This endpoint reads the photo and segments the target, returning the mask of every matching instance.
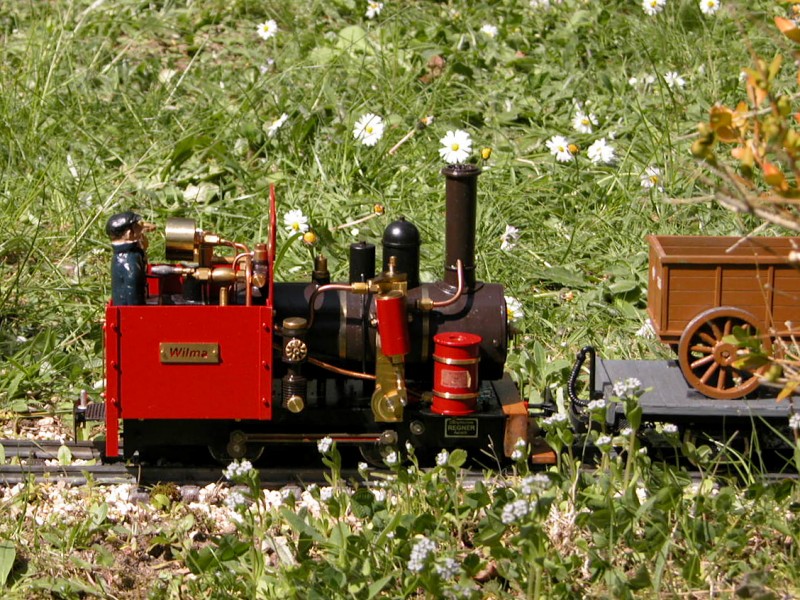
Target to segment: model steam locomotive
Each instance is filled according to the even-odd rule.
[[[105,229],[113,242],[112,295],[105,317],[106,403],[79,407],[78,419],[105,419],[105,456],[150,460],[173,455],[176,450],[207,447],[220,459],[252,457],[281,447],[331,437],[340,444],[354,444],[375,461],[386,451],[410,444],[421,454],[443,448],[492,449],[498,458],[511,456],[518,441],[537,443],[528,406],[504,368],[509,336],[503,286],[478,280],[474,262],[478,168],[471,164],[445,167],[446,195],[445,266],[441,281],[420,282],[420,235],[416,226],[402,218],[388,225],[382,238],[382,267],[377,270],[375,245],[360,241],[350,246],[348,282],[331,283],[325,256],[316,255],[310,282],[275,282],[276,213],[274,188],[269,194],[270,239],[251,248],[198,228],[192,219],[168,218],[165,231],[167,264],[148,264],[145,233],[152,227],[131,211],[111,216]],[[585,421],[588,401],[578,397],[578,378],[589,357],[589,398],[611,397],[614,383],[635,376],[650,390],[641,398],[644,420],[671,422],[706,432],[751,426],[755,420],[777,419],[785,423],[789,408],[757,390],[759,379],[736,368],[741,351],[729,338],[738,329],[786,337],[775,319],[797,321],[797,272],[786,256],[800,241],[787,238],[650,237],[649,313],[658,336],[678,352],[678,361],[613,361],[598,359],[589,347],[580,352],[567,387],[575,422]],[[620,423],[620,404],[608,403],[608,427]],[[538,463],[556,459],[548,449],[533,455]]]
[[[504,369],[509,333],[502,285],[478,281],[475,265],[475,229],[478,168],[469,164],[445,167],[447,220],[445,266],[442,281],[419,282],[419,231],[413,224],[401,218],[387,226],[382,239],[382,269],[376,270],[376,246],[362,241],[350,246],[349,280],[331,284],[325,256],[316,256],[311,282],[302,283],[275,282],[276,232],[275,192],[270,190],[270,239],[252,247],[197,228],[191,219],[170,218],[165,226],[167,264],[147,264],[144,233],[151,228],[134,213],[115,214],[106,225],[114,247],[112,297],[105,314],[106,390],[104,409],[107,457],[157,457],[167,448],[206,446],[222,457],[239,458],[289,443],[314,441],[328,435],[339,443],[354,443],[373,453],[407,443],[417,448],[493,447],[498,455],[510,455],[517,439],[528,440],[527,407]],[[220,248],[229,248],[228,257],[214,254]],[[120,444],[120,420],[125,444]]]

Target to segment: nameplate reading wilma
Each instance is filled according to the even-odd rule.
[[[160,343],[160,358],[162,363],[210,363],[215,364],[219,363],[219,345],[215,343]]]

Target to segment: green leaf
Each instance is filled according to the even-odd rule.
[[[5,541],[0,543],[0,586],[5,586],[14,563],[16,556],[15,546],[11,542]]]
[[[461,449],[454,449],[451,453],[448,459],[448,466],[458,469],[464,465],[467,459],[467,454],[465,450]]]
[[[388,582],[392,579],[393,575],[387,575],[375,581],[369,585],[368,589],[367,600],[375,597],[381,592]]]
[[[0,464],[5,464],[6,460],[5,450],[3,445],[1,443],[0,446]]]
[[[64,466],[72,464],[72,454],[69,448],[65,445],[60,445],[57,455],[59,465]]]
[[[359,26],[354,25],[343,28],[339,33],[339,37],[337,41],[337,47],[346,50],[366,51],[368,49],[367,34],[365,30]]]
[[[541,274],[541,278],[545,279],[566,287],[582,287],[586,285],[586,281],[582,274],[569,270],[563,267],[558,266],[547,269]]]
[[[318,531],[305,521],[302,517],[292,510],[285,508],[281,508],[281,514],[289,523],[296,532],[305,534],[308,537],[318,542],[324,542],[325,538]]]
[[[375,496],[368,488],[358,488],[352,495],[350,499],[350,508],[354,516],[360,519],[371,517],[374,511],[373,505]]]

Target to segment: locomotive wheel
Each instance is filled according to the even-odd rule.
[[[370,466],[378,468],[385,468],[386,464],[384,460],[391,452],[397,450],[396,446],[377,443],[363,443],[358,446],[361,456]]]
[[[691,320],[682,334],[678,350],[679,363],[684,376],[689,384],[704,395],[717,399],[734,399],[744,397],[760,386],[760,380],[756,374],[762,372],[763,368],[751,373],[733,368],[732,363],[741,356],[741,348],[722,340],[733,332],[735,327],[740,327],[752,336],[758,333],[759,320],[750,313],[734,307],[721,307],[704,311]],[[770,353],[772,346],[769,337],[765,336],[762,340],[764,350]]]

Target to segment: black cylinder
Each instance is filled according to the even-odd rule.
[[[383,235],[383,272],[388,271],[389,259],[393,255],[396,259],[395,270],[406,274],[408,290],[419,286],[419,258],[420,240],[419,231],[416,226],[400,217],[400,219],[388,225]]]
[[[461,259],[464,269],[465,285],[470,291],[474,288],[476,280],[475,273],[475,242],[477,199],[477,179],[482,170],[472,164],[458,164],[445,167],[441,172],[446,178],[446,238],[444,283],[456,288],[458,281],[457,261]]]
[[[376,250],[374,245],[364,241],[350,244],[349,265],[349,281],[350,283],[367,281],[375,276],[375,268]]]

